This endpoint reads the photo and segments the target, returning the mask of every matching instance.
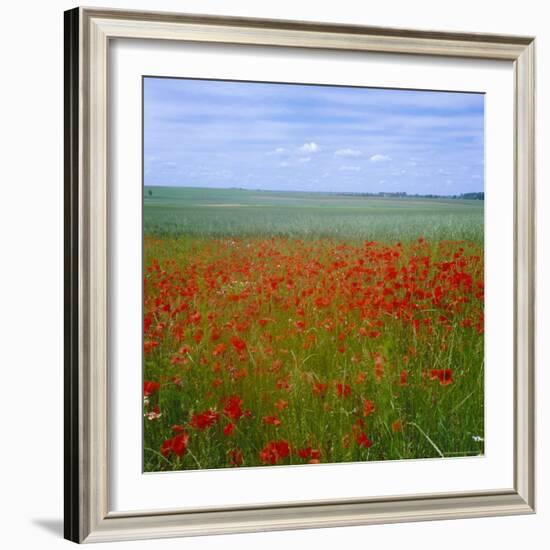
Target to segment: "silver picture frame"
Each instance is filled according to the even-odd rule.
[[[535,513],[535,367],[534,363],[535,225],[535,41],[533,37],[454,33],[303,22],[98,9],[76,8],[65,13],[65,487],[65,538],[78,543],[152,538],[445,519]],[[108,57],[111,38],[277,46],[435,56],[512,61],[514,68],[514,154],[514,486],[499,490],[292,503],[285,504],[189,510],[149,510],[137,513],[109,512],[109,494],[107,398],[109,328],[108,321],[108,210],[109,206],[108,157]]]

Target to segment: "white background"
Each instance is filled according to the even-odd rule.
[[[3,193],[0,208],[2,247],[1,358],[2,370],[0,454],[0,541],[5,548],[62,548],[71,544],[62,540],[62,172],[62,11],[74,5],[57,0],[3,4],[2,57],[2,78],[0,112]],[[550,57],[550,29],[544,1],[526,0],[515,2],[466,0],[456,3],[421,0],[388,0],[380,4],[343,0],[336,2],[269,0],[263,2],[239,0],[154,1],[132,0],[122,2],[110,0],[111,7],[197,12],[447,30],[537,35],[538,104],[538,282],[537,296],[538,354],[538,437],[538,514],[534,516],[451,521],[213,537],[147,542],[117,543],[119,548],[206,548],[274,549],[282,546],[315,548],[360,547],[454,548],[546,548],[550,531],[550,480],[547,467],[550,435],[543,420],[550,417],[549,399],[545,399],[549,380],[545,367],[550,319],[549,295],[544,283],[550,276],[550,248],[545,244],[550,225],[549,217],[543,215],[550,206],[550,196],[545,182],[550,181],[550,170],[543,153],[549,148],[550,121],[548,112]],[[106,5],[89,0],[86,5]]]

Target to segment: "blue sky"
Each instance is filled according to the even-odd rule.
[[[484,190],[484,96],[480,94],[340,87],[155,78],[147,77],[144,83],[144,179],[146,185],[153,185],[283,190],[377,192],[382,191],[445,195]]]

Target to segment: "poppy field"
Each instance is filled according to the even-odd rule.
[[[483,201],[364,198],[324,194],[256,193],[239,190],[156,189],[144,198],[143,331],[143,412],[144,472],[471,456],[484,453],[484,284]]]

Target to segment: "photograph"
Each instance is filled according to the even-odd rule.
[[[143,472],[326,464],[428,459],[462,459],[483,456],[485,439],[484,326],[485,94],[455,90],[417,90],[303,83],[259,82],[142,76],[143,283],[142,290],[143,334]]]
[[[63,291],[63,537],[78,544],[226,534],[242,542],[242,535],[285,537],[297,529],[322,532],[321,547],[354,543],[342,533],[361,532],[380,544],[396,529],[407,544],[412,522],[424,522],[422,540],[438,541],[458,519],[452,541],[462,548],[474,537],[482,545],[492,545],[499,520],[540,533],[536,478],[538,393],[536,328],[539,296],[535,291],[538,254],[545,248],[536,235],[536,175],[541,159],[536,146],[536,80],[542,58],[536,54],[541,22],[528,24],[527,9],[496,21],[490,8],[477,9],[475,21],[454,22],[403,2],[401,21],[393,8],[382,18],[343,7],[299,14],[294,3],[286,12],[256,3],[249,13],[226,7],[217,13],[155,9],[75,7],[63,15]],[[526,529],[498,530],[503,545],[521,546]],[[45,247],[21,247],[32,260]],[[463,527],[467,518],[476,518],[474,533]],[[15,90],[35,90],[23,81]],[[49,197],[51,188],[35,178]]]

